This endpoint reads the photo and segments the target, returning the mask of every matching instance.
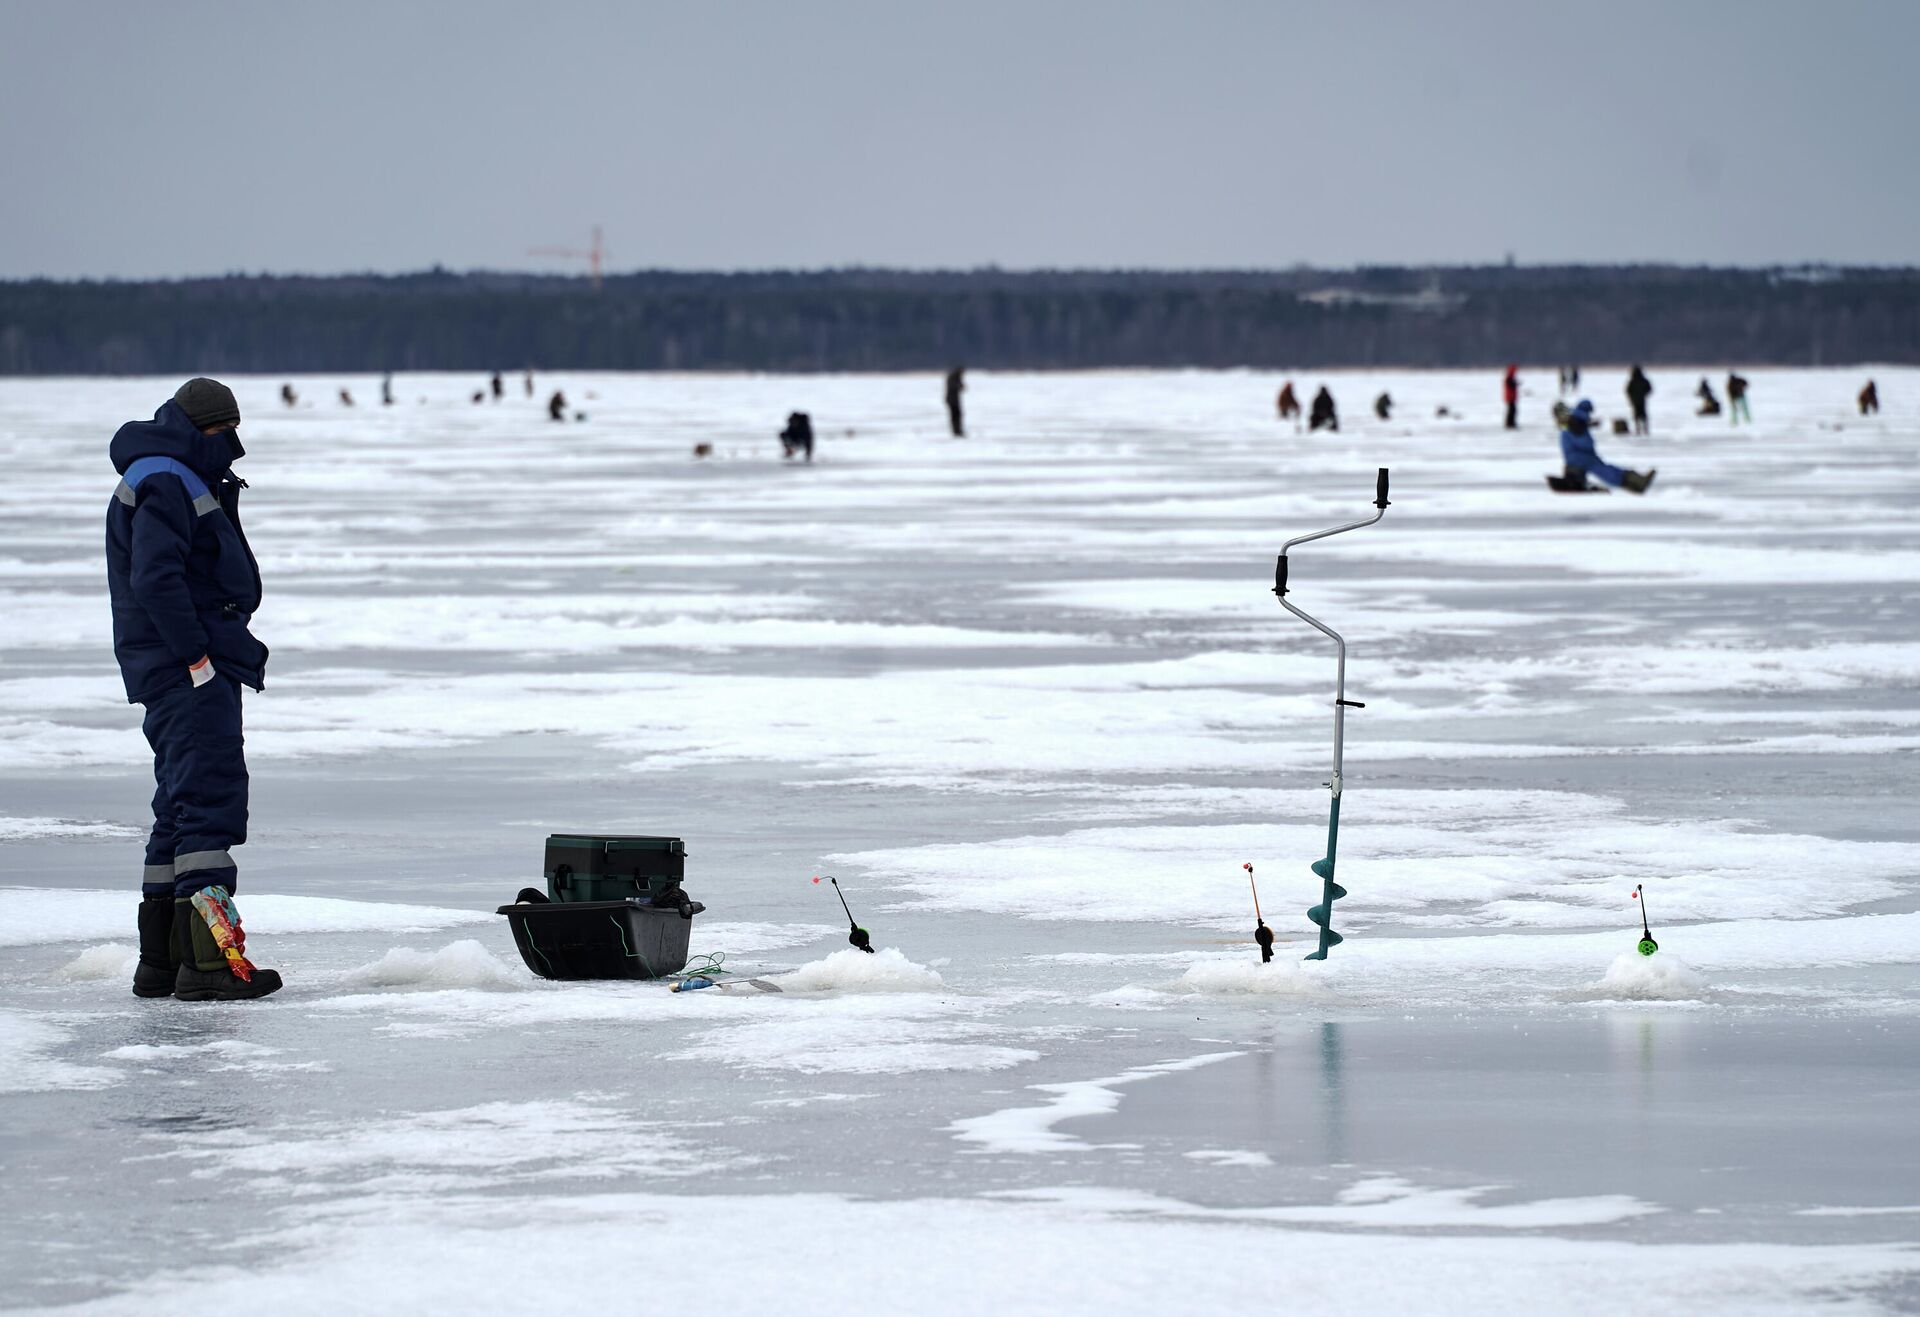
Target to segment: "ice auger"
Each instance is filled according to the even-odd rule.
[[[1388,504],[1389,469],[1378,469],[1374,515],[1366,519],[1297,537],[1285,543],[1277,559],[1274,591],[1282,607],[1336,642],[1338,658],[1335,707],[1332,776],[1328,784],[1331,794],[1326,856],[1310,866],[1323,881],[1322,903],[1308,909],[1308,918],[1320,927],[1319,946],[1304,959],[1325,960],[1330,949],[1344,940],[1331,926],[1333,902],[1348,893],[1335,880],[1335,871],[1342,783],[1345,708],[1365,708],[1365,704],[1345,698],[1346,644],[1342,635],[1288,601],[1288,553],[1295,546],[1372,525],[1381,519]]]

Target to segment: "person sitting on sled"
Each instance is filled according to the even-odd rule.
[[[1590,400],[1582,399],[1572,409],[1559,438],[1565,466],[1565,479],[1576,488],[1584,488],[1589,475],[1607,485],[1624,488],[1636,494],[1643,494],[1657,474],[1653,468],[1644,474],[1611,465],[1602,460],[1596,451],[1591,431],[1595,408]]]
[[[779,435],[784,459],[792,459],[797,452],[803,455],[805,462],[810,463],[813,458],[814,436],[809,413],[796,412],[790,414],[786,428]]]

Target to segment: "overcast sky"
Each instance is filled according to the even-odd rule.
[[[574,267],[527,249],[583,245],[601,223],[613,268],[1275,266],[1294,264],[1607,261],[1920,263],[1920,2],[1738,0],[1560,4],[1470,0],[1330,4],[1010,0],[630,3],[106,3],[0,0],[0,276],[165,276],[225,272]]]

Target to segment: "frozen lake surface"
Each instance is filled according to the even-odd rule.
[[[0,1111],[2,1304],[121,1311],[222,1303],[277,1312],[673,1307],[1167,1313],[1258,1301],[1310,1312],[1910,1311],[1920,1306],[1920,473],[1920,371],[1877,368],[1883,415],[1851,414],[1864,371],[1752,371],[1753,426],[1688,416],[1696,371],[1655,371],[1654,436],[1599,442],[1615,463],[1660,471],[1649,496],[1553,497],[1552,383],[1536,372],[1517,434],[1499,428],[1497,373],[1332,373],[1347,429],[1310,437],[1272,419],[1277,375],[1197,372],[970,376],[968,440],[946,438],[937,377],[569,376],[476,407],[469,377],[399,376],[391,409],[372,379],[295,379],[311,406],[283,409],[277,379],[241,379],[248,530],[263,565],[269,690],[247,700],[254,834],[238,858],[251,945],[289,981],[270,1002],[227,1007],[137,1001],[127,992],[150,760],[112,665],[100,543],[114,427],[152,412],[178,380],[0,380]],[[548,831],[671,833],[687,839],[695,948],[788,984],[782,995],[536,980],[493,909],[538,877]],[[1393,507],[1379,526],[1295,551],[1290,597],[1348,635],[1350,713],[1334,958],[1304,965],[1324,836],[1333,652],[1271,597],[1273,555],[1289,536],[1368,514],[1379,465],[1393,468]],[[791,409],[813,413],[816,464],[782,467],[774,435]],[[853,953],[823,873],[837,874],[884,955]],[[1255,864],[1277,959],[1258,964],[1243,861]],[[1602,413],[1622,414],[1621,370],[1587,370]],[[1640,883],[1663,950],[1634,956]],[[558,385],[588,420],[549,424],[543,398]],[[1404,420],[1370,418],[1383,388]]]

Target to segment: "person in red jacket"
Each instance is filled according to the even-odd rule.
[[[1506,406],[1505,427],[1510,430],[1517,429],[1517,405],[1519,394],[1519,386],[1517,376],[1517,364],[1510,364],[1505,375],[1502,388],[1503,398]]]

